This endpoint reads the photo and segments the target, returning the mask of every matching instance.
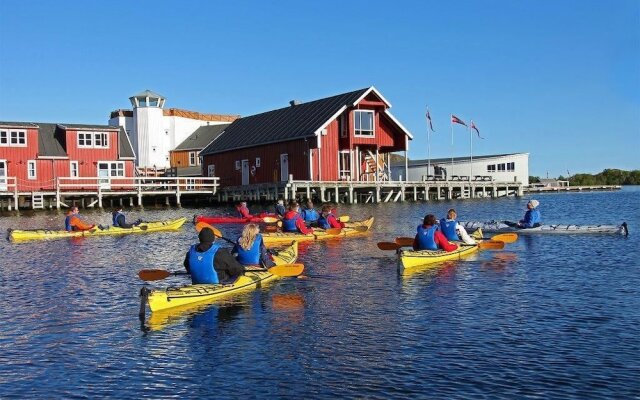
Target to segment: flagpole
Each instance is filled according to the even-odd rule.
[[[430,151],[430,132],[429,119],[427,119],[427,129],[428,149],[428,163],[427,176],[427,180],[430,173],[430,156],[431,158]],[[425,115],[429,115],[429,110],[427,106],[427,114]],[[435,172],[434,175],[435,177]]]
[[[470,172],[469,181],[471,181],[473,174],[473,155],[472,157],[473,149],[473,137],[472,130],[469,126],[468,129],[468,130],[470,134]],[[473,125],[473,121],[471,119],[471,125]]]
[[[453,140],[453,116],[452,113],[450,118],[451,138],[451,170],[448,175],[446,180],[450,180],[450,178],[453,172],[453,151],[454,147]]]

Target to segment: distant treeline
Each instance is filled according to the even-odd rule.
[[[607,185],[640,185],[640,170],[627,171],[616,169],[605,169],[605,170],[595,175],[589,174],[576,174],[569,177],[559,176],[557,180],[568,180],[571,186]],[[540,182],[540,178],[535,176],[530,176],[529,179],[530,183],[535,183]]]

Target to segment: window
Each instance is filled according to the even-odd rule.
[[[186,190],[195,190],[195,186],[196,180],[192,178],[187,178],[186,181]]]
[[[0,133],[0,146],[15,146],[22,147],[26,146],[26,131],[16,131],[2,130]]]
[[[338,129],[340,133],[340,137],[342,138],[346,138],[347,136],[347,120],[346,116],[348,115],[344,114],[341,114],[338,120]]]
[[[115,177],[123,177],[124,175],[124,162],[112,162],[110,166],[110,176]]]
[[[255,167],[258,168],[261,166],[261,161],[260,157],[256,157],[255,163]]]
[[[208,177],[214,177],[215,175],[215,165],[211,164],[212,165],[208,165]]]
[[[189,152],[189,166],[194,166],[199,165],[199,159],[197,155],[197,152],[193,151],[191,152]]]
[[[78,165],[78,161],[70,161],[70,177],[78,177],[79,175]]]
[[[103,178],[112,177],[125,177],[124,170],[125,172],[124,162],[98,162],[98,176]]]
[[[78,148],[109,148],[108,137],[108,133],[100,132],[78,132]]]
[[[27,165],[28,179],[36,179],[36,161],[32,160],[28,160],[30,161],[27,161]]]
[[[515,171],[515,164],[514,162],[511,162],[507,163],[507,171]]]
[[[503,171],[504,173],[505,169],[505,163],[502,163],[497,165],[499,173],[501,171]]]
[[[488,173],[495,172],[496,172],[496,168],[495,164],[491,164],[493,165],[487,165],[487,171]]]
[[[373,119],[374,115],[374,111],[367,111],[359,110],[354,112],[354,122],[355,136],[361,136],[374,137],[374,121]]]
[[[239,160],[238,160],[236,161],[235,162],[235,170],[240,170],[241,166],[241,164]]]
[[[95,133],[94,138],[94,147],[99,147],[108,148],[108,137],[107,133]]]

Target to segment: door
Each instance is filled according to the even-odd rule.
[[[281,180],[281,181],[286,182],[288,179],[289,171],[288,158],[288,154],[281,154],[280,157]]]
[[[242,185],[248,185],[249,183],[249,161],[247,160],[242,160]]]
[[[341,151],[338,156],[339,156],[339,180],[351,180],[351,154],[349,150]]]
[[[7,164],[6,160],[0,160],[0,191],[7,191],[7,173],[8,175],[7,168]]]
[[[98,168],[97,175],[99,177],[98,181],[98,185],[99,183],[101,189],[110,189],[109,172],[109,163],[103,162],[99,162],[97,168]]]

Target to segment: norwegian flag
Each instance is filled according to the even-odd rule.
[[[478,129],[474,123],[472,119],[471,121],[471,129],[475,130],[479,138],[483,139],[485,138],[481,137]]]
[[[467,126],[466,123],[454,115],[452,113],[451,118],[451,122],[454,123],[460,124],[466,126]]]
[[[432,120],[428,109],[427,108],[426,114],[426,118],[428,121],[430,128],[432,132],[436,132],[435,131],[432,124]]]

